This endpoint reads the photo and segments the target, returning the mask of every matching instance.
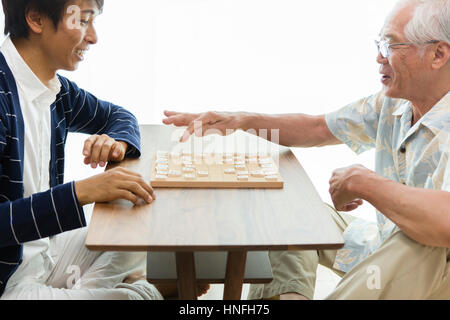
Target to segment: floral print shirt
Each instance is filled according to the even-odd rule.
[[[388,179],[414,187],[450,191],[450,164],[448,160],[450,151],[450,92],[445,95],[435,106],[412,126],[412,107],[410,102],[406,100],[388,98],[381,92],[350,104],[335,112],[326,115],[327,124],[333,135],[351,148],[355,153],[359,154],[375,147],[375,169],[376,173]],[[336,269],[347,272],[359,262],[375,251],[392,233],[397,226],[377,210],[377,223],[359,219],[352,221],[344,232],[345,246],[338,251],[334,265]]]

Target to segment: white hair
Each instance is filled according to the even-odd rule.
[[[412,18],[406,26],[405,25],[404,33],[407,40],[417,45],[423,44],[429,41],[437,40],[446,42],[450,44],[450,0],[408,0],[407,2],[417,4]]]

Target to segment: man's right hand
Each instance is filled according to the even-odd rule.
[[[199,137],[211,134],[218,134],[225,135],[233,133],[237,129],[245,129],[240,127],[242,125],[242,121],[244,117],[244,113],[208,112],[199,114],[181,113],[170,111],[165,111],[164,114],[167,118],[163,119],[163,123],[167,125],[174,125],[178,127],[187,126],[186,130],[182,136],[179,142],[186,142],[192,134],[194,134]]]
[[[100,174],[75,183],[75,188],[78,199],[81,206],[96,202],[107,202],[122,199],[128,200],[134,203],[135,205],[139,203],[139,199],[143,199],[146,203],[150,203],[156,199],[155,193],[152,188],[142,177],[142,176],[132,171],[119,167],[117,167]]]

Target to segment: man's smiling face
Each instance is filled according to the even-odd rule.
[[[48,59],[48,65],[54,70],[63,70],[72,71],[77,69],[79,63],[84,60],[84,54],[89,48],[89,46],[97,43],[97,36],[94,25],[94,21],[100,12],[95,0],[77,0],[71,2],[66,6],[63,17],[55,30],[53,23],[49,18],[42,18],[47,20],[43,27],[42,36],[41,47],[43,51]]]
[[[381,65],[380,68],[381,80],[384,86],[385,95],[394,98],[401,98],[408,99],[420,92],[421,85],[425,80],[427,76],[427,69],[425,61],[420,53],[420,48],[411,44],[402,46],[395,46],[390,49],[390,55],[387,59],[379,53],[376,61]],[[404,34],[404,29],[413,16],[415,5],[410,4],[398,9],[387,22],[380,35],[382,39],[387,41],[389,44],[404,43],[409,43]]]

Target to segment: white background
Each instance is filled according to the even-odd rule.
[[[381,89],[374,40],[393,5],[393,0],[331,0],[313,1],[291,0],[138,0],[116,1],[106,0],[104,11],[97,21],[99,43],[91,48],[79,69],[72,73],[60,72],[100,98],[125,107],[135,114],[141,124],[161,124],[164,109],[191,112],[214,110],[261,112],[270,114],[285,113],[324,114]],[[345,146],[299,149],[294,151],[316,187],[323,200],[329,202],[328,182],[333,169],[357,163],[373,168],[373,151],[357,157]],[[72,180],[98,172],[87,168],[83,171],[72,169],[78,166],[73,163],[82,161],[81,150],[84,137],[73,136],[67,152],[66,179]],[[355,213],[373,220],[373,209],[367,203]],[[0,22],[3,27],[3,15]]]

